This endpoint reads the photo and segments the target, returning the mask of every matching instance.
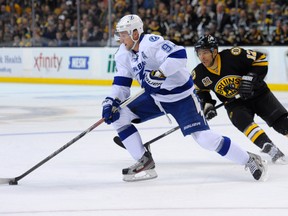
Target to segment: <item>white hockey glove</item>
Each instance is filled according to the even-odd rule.
[[[151,94],[156,93],[160,90],[161,86],[165,80],[166,78],[160,70],[152,71],[145,70],[144,78],[143,78],[141,87],[145,89],[145,92]]]
[[[205,103],[203,110],[205,118],[207,119],[205,120],[210,120],[215,117],[217,116],[217,112],[214,105],[210,103]]]

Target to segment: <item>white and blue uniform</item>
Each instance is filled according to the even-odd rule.
[[[193,81],[186,67],[187,59],[186,51],[182,46],[178,46],[171,42],[163,39],[164,38],[157,35],[145,34],[140,40],[139,52],[128,51],[123,44],[120,47],[115,56],[117,72],[114,79],[111,98],[118,98],[122,101],[126,99],[130,94],[130,87],[133,79],[136,79],[141,86],[145,71],[158,70],[162,71],[166,78],[158,92],[150,95],[144,94],[127,106],[139,117],[137,119],[142,122],[160,115],[163,115],[163,112],[170,113],[176,119],[180,126],[184,135],[190,134],[195,131],[201,130],[205,130],[209,128],[201,113],[201,109],[198,102],[194,103],[197,97],[192,98],[191,96],[194,92]],[[138,106],[138,107],[135,111],[134,106]],[[181,106],[178,106],[180,101]],[[150,110],[148,112],[144,110]]]
[[[119,93],[119,88],[115,88],[115,90],[111,96],[116,96],[121,100],[126,99],[129,95],[129,88],[131,85],[133,79],[136,79],[141,86],[145,69],[146,70],[161,70],[167,78],[161,87],[161,93],[152,96],[155,100],[165,102],[173,102],[184,98],[191,94],[193,91],[192,87],[193,85],[191,77],[186,67],[187,60],[186,51],[182,46],[178,46],[169,41],[164,40],[161,36],[151,35],[148,34],[141,37],[140,41],[139,52],[135,53],[131,51],[126,50],[125,45],[121,44],[119,49],[115,55],[117,72],[114,79],[114,84],[121,88]]]
[[[184,136],[191,134],[198,144],[207,149],[212,151],[216,151],[221,155],[240,164],[245,164],[249,157],[247,153],[243,151],[235,145],[231,145],[231,140],[211,131],[203,115],[198,98],[194,92],[194,88],[192,79],[186,67],[187,59],[186,51],[183,46],[178,46],[171,42],[163,39],[161,36],[149,34],[141,35],[138,53],[126,49],[124,44],[121,44],[115,56],[117,71],[114,78],[112,89],[111,98],[119,98],[122,102],[130,96],[130,89],[133,79],[136,79],[141,85],[145,75],[145,71],[160,70],[166,77],[158,92],[154,94],[143,94],[128,105],[127,107],[120,110],[120,118],[112,124],[117,131],[123,143],[134,159],[139,160],[145,152],[140,136],[136,128],[131,122],[139,123],[166,114],[171,114],[175,119],[179,125]]]

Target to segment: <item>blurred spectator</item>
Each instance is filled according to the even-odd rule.
[[[232,26],[230,24],[226,24],[224,27],[224,28],[219,40],[219,45],[230,46],[234,46],[238,43],[236,43],[236,38],[235,33]]]
[[[157,19],[153,19],[147,29],[146,32],[150,34],[163,35],[164,35],[165,32],[164,31],[159,24],[159,23]]]
[[[57,32],[56,33],[56,37],[54,41],[55,45],[55,46],[59,47],[63,47],[66,46],[65,42],[63,40],[63,33],[59,31]]]
[[[21,39],[19,43],[19,46],[22,47],[28,47],[32,46],[31,36],[27,33],[23,35],[22,35]]]
[[[20,37],[17,35],[15,35],[13,39],[13,43],[12,46],[15,47],[19,47],[20,45],[19,46],[20,42]]]
[[[183,28],[181,32],[182,38],[181,44],[184,46],[195,46],[193,45],[197,42],[198,38],[197,34],[193,31],[191,31],[191,29],[187,26]]]
[[[163,37],[167,36],[167,34],[169,30],[170,23],[169,18],[170,17],[168,13],[168,10],[164,9],[161,12],[160,10],[159,20],[159,24],[163,32],[162,36],[165,36]]]
[[[82,33],[81,42],[81,46],[89,46],[88,41],[89,43],[90,36],[87,28],[83,28]]]
[[[185,16],[185,20],[187,24],[187,25],[192,29],[190,30],[195,32],[195,31],[197,28],[198,24],[197,15],[195,11],[195,8],[191,5],[187,5],[186,8]]]
[[[275,1],[271,1],[269,7],[269,11],[268,9],[267,14],[271,20],[271,25],[275,25],[277,20],[277,19],[282,18],[282,13],[281,6],[277,4],[276,3]]]
[[[223,2],[218,2],[216,8],[216,14],[213,18],[217,23],[217,30],[221,33],[222,33],[225,25],[228,24],[232,25],[230,17],[230,15],[225,12],[225,6]]]
[[[48,24],[45,28],[42,36],[47,39],[52,40],[54,40],[56,37],[56,31],[54,23],[48,23]]]
[[[198,22],[199,20],[197,28],[198,36],[199,38],[203,35],[205,27],[208,25],[211,19],[211,18],[208,13],[207,11],[207,7],[203,5],[202,6],[200,12],[199,10],[198,18]]]
[[[241,10],[239,14],[238,26],[241,26],[239,25],[246,27],[244,28],[248,28],[249,24],[248,26],[247,17],[247,12],[245,10]]]
[[[93,27],[93,31],[91,36],[91,40],[96,41],[100,41],[103,37],[103,33],[99,26],[96,25]]]
[[[252,45],[264,45],[264,41],[265,43],[266,41],[262,33],[258,28],[258,24],[256,23],[252,23],[250,26],[249,31],[246,33],[245,38],[246,41],[249,41],[249,44]]]
[[[236,8],[232,8],[231,7],[230,12],[229,16],[230,14],[230,18],[231,24],[235,27],[239,26],[238,25],[239,20],[239,16],[238,12]]]
[[[97,42],[98,46],[103,47],[105,47],[107,44],[107,42],[109,38],[109,34],[106,32],[103,33],[103,38],[102,36],[101,40],[99,40],[98,44]]]
[[[286,45],[287,47],[288,43],[288,19],[283,23],[282,27],[283,31],[283,45]]]
[[[46,42],[43,41],[46,39],[41,36],[41,30],[38,26],[38,28],[35,28],[33,32],[33,36],[34,36],[32,40],[32,45],[35,47],[41,47],[46,45],[44,44],[48,44],[47,40]]]
[[[257,21],[255,17],[253,12],[248,12],[247,15],[246,24],[249,26],[255,23],[257,23]]]
[[[276,29],[273,31],[272,36],[272,40],[271,44],[274,45],[287,45],[288,39],[288,31],[287,27],[288,25],[288,21],[283,22],[283,20],[282,19],[278,19],[276,22]]]
[[[245,37],[247,33],[247,32],[244,25],[240,25],[236,31],[235,35],[235,39],[237,46],[241,46],[248,45],[249,43]]]
[[[114,33],[115,33],[115,29],[113,29],[112,28],[111,37],[107,39],[107,43],[106,46],[111,47],[118,47],[120,42],[115,40]]]
[[[141,17],[144,22],[146,32],[151,33],[161,34],[163,37],[186,46],[190,46],[196,38],[204,34],[211,34],[218,38],[225,45],[275,45],[287,45],[287,29],[288,9],[287,0],[237,0],[237,6],[234,0],[142,0],[133,1],[129,0],[116,0],[112,1],[112,16],[108,15],[108,0],[80,0],[80,26],[78,26],[77,13],[77,0],[41,0],[35,1],[35,16],[32,21],[32,12],[31,1],[7,0],[0,0],[0,42],[2,46],[38,46],[78,46],[78,31],[80,31],[80,46],[104,46],[108,45],[115,46],[119,44],[115,42],[110,44],[109,31],[109,25],[114,28],[120,17],[129,13],[136,13]],[[253,28],[246,32],[253,24],[258,23],[257,31]],[[232,32],[227,31],[228,27],[233,29],[235,38],[233,43]],[[282,19],[282,24],[278,24],[278,19]],[[111,25],[108,24],[111,18]],[[260,37],[260,41],[256,39]]]
[[[153,0],[144,0],[143,3],[143,7],[146,9],[150,9],[154,8],[154,5],[155,1]]]
[[[215,20],[211,20],[211,22],[206,26],[205,31],[205,35],[209,35],[208,34],[212,35],[217,38],[219,39],[221,36],[221,35],[217,30],[217,24]]]
[[[9,22],[10,14],[6,9],[6,8],[5,4],[1,4],[0,9],[0,19],[2,22],[4,24]]]

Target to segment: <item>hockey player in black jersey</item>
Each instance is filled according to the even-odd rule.
[[[251,50],[236,47],[218,52],[218,44],[216,38],[210,35],[207,35],[200,38],[195,45],[195,51],[201,63],[196,66],[191,74],[197,90],[198,95],[201,99],[206,119],[209,120],[217,115],[216,110],[214,106],[216,101],[212,99],[210,91],[213,91],[220,101],[224,102],[229,117],[234,126],[242,132],[256,145],[260,148],[262,152],[270,155],[273,162],[285,163],[285,156],[275,145],[260,126],[254,122],[255,113],[259,116],[271,127],[278,132],[288,137],[288,115],[287,111],[272,93],[264,80],[268,70],[268,63],[265,54]],[[240,99],[235,99],[235,95],[240,95]]]

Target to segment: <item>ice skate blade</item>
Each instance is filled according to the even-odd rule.
[[[153,179],[158,177],[158,176],[155,170],[154,169],[151,169],[147,170],[140,172],[136,174],[133,174],[123,175],[123,181],[130,182],[141,181]]]
[[[263,172],[260,179],[258,181],[264,182],[267,181],[268,177],[269,177],[268,172],[268,165],[266,164],[268,164],[267,160],[262,160],[263,168]]]
[[[273,164],[286,165],[288,164],[288,161],[285,156],[283,156],[279,158],[274,162],[272,161]]]

